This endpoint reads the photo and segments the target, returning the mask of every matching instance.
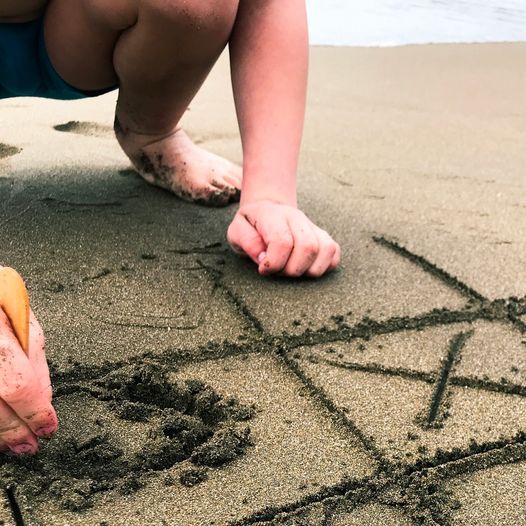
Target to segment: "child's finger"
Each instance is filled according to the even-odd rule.
[[[30,326],[29,349],[29,360],[46,396],[51,402],[52,396],[52,390],[49,369],[45,354],[45,347],[44,334],[42,329],[32,310],[30,312]]]
[[[0,443],[6,446],[15,454],[33,454],[37,452],[38,448],[37,440],[33,433],[28,427],[14,412],[4,401],[0,400]]]
[[[294,246],[294,239],[290,230],[286,217],[283,215],[269,216],[263,220],[259,219],[258,224],[258,231],[267,245],[266,256],[259,264],[259,273],[265,275],[281,272],[285,267],[288,261]]]
[[[255,228],[249,223],[245,217],[238,215],[228,229],[227,236],[228,241],[234,251],[241,255],[246,255],[252,259],[257,264],[259,263],[258,259],[260,254],[266,250],[266,246],[261,236]]]
[[[320,229],[317,229],[319,244],[320,249],[316,258],[310,267],[307,272],[307,276],[316,278],[320,277],[329,270],[334,258],[337,249],[337,245],[333,240],[328,233]]]
[[[336,250],[334,255],[330,266],[328,270],[331,271],[338,267],[341,261],[341,249],[340,245],[336,242]]]
[[[316,259],[320,249],[320,245],[314,229],[310,225],[308,220],[300,215],[293,214],[288,219],[289,226],[294,240],[294,246],[284,270],[284,275],[292,277],[298,277],[303,275],[311,266]]]
[[[0,396],[18,416],[36,435],[47,437],[54,433],[57,427],[57,416],[30,362],[21,347],[4,312],[0,308]]]

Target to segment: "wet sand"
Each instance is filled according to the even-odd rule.
[[[1,502],[0,521],[4,520],[4,504],[28,525],[103,524],[267,525],[434,524],[522,524],[526,457],[526,241],[524,237],[526,138],[524,44],[422,46],[387,49],[313,48],[305,141],[300,166],[300,202],[304,210],[342,244],[344,258],[340,270],[320,281],[263,279],[229,251],[224,235],[236,206],[221,210],[192,206],[144,183],[131,169],[111,134],[115,95],[68,103],[23,99],[0,101],[0,264],[15,267],[26,277],[34,310],[44,326],[61,429],[35,460],[0,459],[0,478],[9,491]],[[241,153],[225,56],[183,119],[191,136],[206,148],[239,162]]]

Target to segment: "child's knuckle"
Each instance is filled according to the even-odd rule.
[[[304,242],[302,249],[305,254],[309,256],[316,256],[319,250],[319,246],[317,242],[311,240]]]
[[[284,236],[280,236],[275,239],[275,243],[278,248],[285,249],[291,249],[293,245],[293,241],[291,237]]]
[[[337,248],[335,243],[333,242],[328,242],[323,245],[323,252],[332,257],[336,254]]]

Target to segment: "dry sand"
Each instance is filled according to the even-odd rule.
[[[151,188],[131,172],[110,131],[115,95],[68,103],[26,99],[0,100],[0,264],[14,266],[26,277],[35,311],[44,325],[62,429],[36,462],[0,460],[1,480],[18,482],[14,493],[26,525],[94,524],[335,526],[433,524],[526,524],[524,472],[526,429],[526,241],[524,237],[526,140],[524,44],[423,46],[388,49],[313,48],[311,86],[301,166],[300,202],[307,213],[341,242],[345,259],[339,271],[318,282],[260,279],[249,262],[239,260],[228,251],[224,232],[236,208],[210,210],[180,202],[164,191]],[[137,389],[153,390],[151,377],[138,376],[125,390],[103,379],[115,369],[133,377],[144,363],[178,381],[200,379],[224,398],[255,405],[256,413],[244,423],[229,417],[213,424],[193,442],[199,422],[174,431],[173,417],[168,432],[166,408],[140,405]],[[239,162],[241,154],[225,56],[183,119],[192,137],[206,147]],[[223,459],[216,465],[199,466],[201,447]],[[200,406],[194,393],[185,411],[194,418]],[[239,436],[245,426],[250,428],[250,444]],[[179,461],[176,448],[188,448]]]

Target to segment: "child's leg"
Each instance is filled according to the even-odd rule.
[[[238,0],[216,0],[212,2],[194,0],[51,0],[46,12],[45,29],[46,44],[51,61],[64,80],[79,89],[92,90],[110,86],[119,80],[120,90],[116,113],[116,134],[121,145],[143,177],[150,182],[169,189],[184,199],[217,205],[224,204],[236,197],[241,180],[241,170],[233,164],[195,146],[177,124],[228,41],[236,17]]]

